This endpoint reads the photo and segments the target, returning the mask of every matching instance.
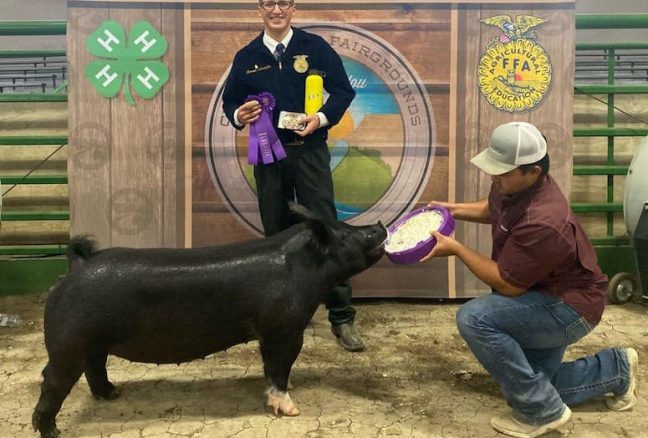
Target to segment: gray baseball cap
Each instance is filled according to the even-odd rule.
[[[486,173],[492,175],[500,175],[515,169],[521,165],[535,163],[547,155],[546,142],[539,130],[532,124],[525,122],[510,122],[499,126],[493,131],[488,148],[473,157],[470,161]]]

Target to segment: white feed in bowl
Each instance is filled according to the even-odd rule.
[[[414,216],[401,225],[394,233],[390,234],[389,238],[385,246],[385,250],[390,253],[400,252],[414,247],[419,243],[426,240],[431,237],[431,232],[439,229],[443,222],[443,216],[437,211],[431,210],[420,213]]]

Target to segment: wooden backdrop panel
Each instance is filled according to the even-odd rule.
[[[204,132],[212,96],[236,52],[262,31],[262,23],[254,4],[205,2],[190,4],[185,12],[179,3],[139,3],[72,1],[68,3],[69,114],[69,160],[71,219],[72,234],[93,234],[103,246],[122,244],[130,246],[198,246],[233,242],[257,237],[233,215],[215,187],[207,165]],[[421,84],[434,111],[435,158],[433,168],[417,202],[419,206],[432,199],[466,201],[485,197],[491,180],[469,163],[470,158],[487,146],[489,134],[496,125],[512,120],[532,121],[546,132],[552,157],[552,172],[565,192],[570,193],[572,147],[571,136],[574,22],[573,2],[557,2],[552,0],[526,4],[465,1],[454,3],[406,3],[323,4],[309,1],[299,4],[294,24],[301,25],[323,22],[349,24],[369,32],[393,47],[417,74]],[[536,108],[512,115],[494,108],[479,92],[476,70],[487,43],[499,34],[498,28],[480,23],[485,18],[498,15],[535,15],[550,20],[536,29],[539,44],[546,50],[553,67],[551,88]],[[137,99],[135,108],[126,104],[122,94],[112,100],[101,98],[84,76],[83,69],[93,58],[85,49],[85,38],[106,19],[118,20],[127,32],[135,21],[148,20],[169,40],[169,49],[163,60],[170,70],[170,80],[152,100]],[[414,266],[394,266],[385,257],[376,267],[353,280],[359,296],[475,296],[488,291],[460,262],[450,266],[445,258]],[[376,117],[356,133],[356,142],[378,148],[382,136],[387,150],[404,140],[395,119]],[[490,231],[488,227],[458,223],[456,236],[482,253],[490,254]],[[246,130],[235,136],[235,148],[242,154],[248,139]],[[256,203],[236,207],[251,212],[257,209]],[[185,210],[185,193],[190,194],[191,210]],[[451,53],[451,43],[456,45],[456,53]],[[450,282],[448,272],[457,273]]]
[[[548,138],[548,148],[552,162],[551,173],[565,191],[569,195],[572,167],[572,117],[574,41],[574,4],[544,5],[533,4],[507,5],[490,5],[460,5],[459,10],[460,32],[458,62],[458,114],[457,121],[457,201],[471,201],[486,198],[490,187],[490,178],[470,163],[470,158],[487,147],[490,134],[496,126],[511,121],[527,121],[539,127]],[[502,33],[497,27],[480,23],[484,19],[500,15],[508,15],[513,19],[518,15],[532,15],[549,20],[535,29],[537,36],[537,43],[543,47],[552,65],[552,84],[544,97],[534,108],[521,112],[511,113],[494,108],[479,91],[477,74],[480,59],[488,43]],[[457,228],[457,237],[468,246],[488,255],[491,250],[490,226],[462,223]],[[462,264],[457,264],[457,296],[474,296],[488,292],[488,288],[480,281]]]
[[[450,57],[450,10],[446,7],[423,5],[391,5],[378,8],[373,5],[348,5],[341,9],[299,4],[293,23],[299,25],[320,22],[351,24],[371,33],[396,49],[417,73],[434,111],[435,164],[420,198],[420,202],[425,203],[432,199],[448,199],[448,169]],[[264,27],[255,9],[243,8],[239,10],[230,8],[214,10],[206,6],[192,10],[192,35],[193,189],[193,246],[228,243],[257,237],[231,214],[220,193],[214,188],[205,159],[205,124],[212,96],[237,51],[260,33]],[[385,258],[369,272],[354,279],[355,295],[360,296],[427,295],[448,296],[448,275],[447,260],[438,260],[425,265],[423,269],[419,266],[395,266]],[[374,115],[371,122],[358,126],[346,140],[370,148],[379,147],[386,159],[399,158],[403,144],[402,125],[388,118],[382,120]],[[244,155],[248,139],[246,129],[236,135],[236,147],[240,155]],[[236,205],[238,209],[258,211],[256,202],[250,205]],[[241,168],[247,165],[241,159]]]
[[[162,21],[161,26],[163,35],[168,35],[169,46],[165,60],[171,72],[171,79],[162,90],[162,104],[163,126],[160,132],[162,149],[162,193],[163,197],[162,216],[162,247],[184,247],[185,216],[184,205],[185,178],[184,153],[185,120],[184,107],[185,98],[184,93],[184,37],[183,10],[179,7],[162,9]]]
[[[481,38],[481,9],[465,7],[459,10],[458,72],[457,81],[458,105],[456,158],[457,156],[456,187],[456,202],[468,202],[486,197],[488,188],[484,187],[479,170],[470,163],[470,158],[479,152],[483,136],[479,126],[479,116],[482,99],[478,89],[476,73],[483,48],[483,42]],[[458,221],[455,236],[467,246],[485,254],[490,254],[490,229],[484,226]],[[471,296],[482,293],[485,285],[471,273],[462,262],[457,262],[456,271],[456,288],[457,296]]]
[[[162,203],[162,166],[160,137],[155,134],[162,131],[162,102],[159,96],[150,100],[137,100],[136,105],[131,105],[123,98],[112,99],[112,125],[113,153],[111,157],[111,186],[112,190],[111,211],[113,224],[112,231],[112,244],[118,246],[140,246],[160,242],[162,233],[161,213]],[[140,19],[144,19],[153,25],[156,29],[160,29],[161,11],[154,9],[145,9],[136,12],[121,9],[111,11],[110,16],[128,30]],[[133,133],[139,133],[137,137],[133,139]]]
[[[68,6],[68,60],[71,72],[69,90],[69,115],[70,158],[68,165],[70,179],[71,235],[88,234],[96,238],[102,247],[119,245],[137,247],[184,246],[184,143],[183,34],[182,7],[177,5],[141,5],[90,3],[71,1]],[[86,39],[104,20],[117,20],[127,33],[135,22],[145,20],[152,24],[167,40],[169,47],[162,60],[170,69],[170,79],[155,97],[147,100],[135,96],[135,106],[128,105],[122,92],[112,100],[101,97],[84,76],[85,65],[95,58],[86,51]]]
[[[109,8],[96,8],[68,7],[67,51],[69,79],[68,92],[68,117],[69,157],[68,164],[70,208],[70,235],[91,235],[104,246],[109,246],[112,242],[111,235],[110,194],[111,148],[111,108],[110,101],[100,96],[85,77],[84,68],[94,57],[86,51],[85,38],[109,16]]]

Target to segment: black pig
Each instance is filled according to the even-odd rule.
[[[319,220],[303,207],[292,204],[292,210],[302,215],[304,222],[268,238],[222,246],[191,249],[141,249],[113,248],[97,251],[93,242],[84,238],[73,239],[68,249],[70,271],[48,296],[44,318],[44,332],[49,361],[44,369],[40,398],[33,414],[33,427],[44,437],[58,437],[55,419],[65,398],[84,372],[94,397],[113,399],[120,394],[107,377],[106,364],[108,354],[134,361],[159,364],[191,361],[258,338],[268,386],[268,402],[275,414],[296,415],[300,414],[287,392],[288,378],[293,364],[302,348],[303,333],[319,304],[335,285],[370,267],[382,257],[386,230],[382,224],[355,227],[341,222]]]

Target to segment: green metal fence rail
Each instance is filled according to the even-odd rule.
[[[23,244],[19,245],[0,245],[0,271],[7,275],[1,276],[10,280],[1,282],[0,287],[0,295],[5,294],[25,293],[46,290],[67,267],[64,256],[66,248],[65,244]],[[66,84],[65,71],[66,49],[49,49],[45,50],[1,50],[0,55],[3,74],[30,77],[36,74],[51,74],[62,73],[62,84]],[[0,21],[0,36],[37,36],[66,35],[66,21]],[[67,221],[70,215],[68,211],[49,211],[45,209],[21,211],[9,209],[5,206],[1,214],[1,221]],[[32,174],[25,175],[0,175],[3,192],[7,192],[13,185],[39,185],[68,184],[68,175]],[[60,86],[51,93],[30,92],[18,93],[0,93],[0,106],[15,103],[67,102],[67,95],[58,92],[66,87]],[[25,135],[0,136],[0,147],[9,146],[66,145],[68,140],[67,136],[35,136],[26,131]]]
[[[606,215],[606,236],[589,237],[597,249],[601,265],[609,276],[622,270],[634,273],[634,259],[628,236],[614,236],[614,217],[623,214],[623,203],[614,201],[614,176],[619,175],[626,175],[629,165],[618,164],[615,155],[615,137],[636,137],[648,135],[648,127],[638,128],[615,127],[615,94],[648,94],[648,85],[617,84],[615,80],[620,69],[635,68],[639,70],[646,70],[645,61],[638,63],[627,62],[619,67],[619,57],[624,55],[623,51],[633,50],[638,51],[648,49],[648,43],[640,42],[589,42],[576,44],[577,58],[585,52],[598,52],[604,62],[596,61],[589,64],[596,65],[599,72],[607,72],[605,83],[593,85],[587,84],[575,84],[575,95],[599,95],[607,106],[607,115],[606,126],[594,128],[574,128],[573,137],[607,137],[607,151],[604,165],[575,165],[572,172],[576,176],[585,176],[598,175],[606,177],[606,203],[572,203],[572,209],[578,213],[592,213]],[[613,15],[576,15],[576,29],[648,29],[648,14],[615,14]],[[604,264],[610,265],[606,271]]]
[[[590,42],[586,43],[580,43],[576,44],[576,50],[603,50],[612,49],[623,50],[644,49],[648,48],[648,43],[640,42],[617,42],[613,43],[605,42]]]
[[[0,136],[0,146],[5,146],[10,145],[15,146],[38,145],[56,145],[67,144],[68,136]]]
[[[38,36],[61,35],[66,35],[66,21],[62,20],[40,20],[38,21],[0,21],[0,36]]]
[[[609,127],[607,128],[598,128],[576,129],[574,131],[574,136],[577,137],[611,137],[609,136],[617,137],[640,136],[644,136],[648,134],[648,129],[622,128]]]
[[[30,102],[67,102],[67,95],[62,94],[58,94],[50,93],[52,94],[38,93],[2,93],[0,96],[0,103],[7,103]]]
[[[0,175],[0,181],[7,185],[24,185],[67,184],[68,180],[67,175],[50,175],[38,174],[32,175],[31,172],[26,175]],[[56,145],[60,146],[50,156],[57,152],[61,147],[67,144],[67,136],[0,136],[0,145]],[[0,221],[10,221],[69,220],[69,213],[58,211],[24,212],[6,211],[6,208],[0,215]]]
[[[58,211],[20,212],[13,211],[9,212],[2,211],[2,221],[26,221],[59,220],[69,220],[69,212]]]
[[[586,209],[582,206],[575,206],[575,211],[582,212],[607,212],[607,236],[613,235],[614,213],[623,211],[621,207],[610,208],[610,204],[614,204],[614,175],[626,175],[628,167],[616,164],[614,146],[616,137],[635,137],[648,135],[648,128],[633,128],[615,127],[615,119],[614,98],[615,94],[648,94],[648,86],[640,85],[614,85],[614,49],[607,49],[612,53],[607,55],[611,65],[608,77],[609,85],[575,85],[575,94],[582,94],[591,95],[602,94],[606,95],[607,107],[607,126],[603,128],[575,128],[573,132],[574,137],[608,137],[606,165],[586,166],[574,166],[574,175],[607,175],[607,188],[606,203],[592,204]],[[648,27],[648,20],[646,26]]]
[[[42,49],[40,50],[6,50],[0,51],[0,58],[9,58],[13,59],[22,58],[41,58],[62,57],[66,56],[66,50],[49,49]]]
[[[0,256],[26,256],[41,255],[45,256],[58,255],[64,255],[67,247],[66,245],[28,245],[30,246],[22,245],[18,245],[10,246],[0,246]]]
[[[632,14],[579,14],[575,16],[576,29],[623,29],[648,28],[648,14]]]
[[[648,92],[648,86],[640,85],[616,85],[611,84],[607,85],[575,85],[575,94],[606,94],[610,95],[617,94],[644,94]],[[612,76],[611,81],[615,80]]]
[[[18,176],[4,176],[0,175],[0,180],[4,185],[23,184],[27,185],[32,184],[68,184],[68,179],[67,175],[40,175]]]

